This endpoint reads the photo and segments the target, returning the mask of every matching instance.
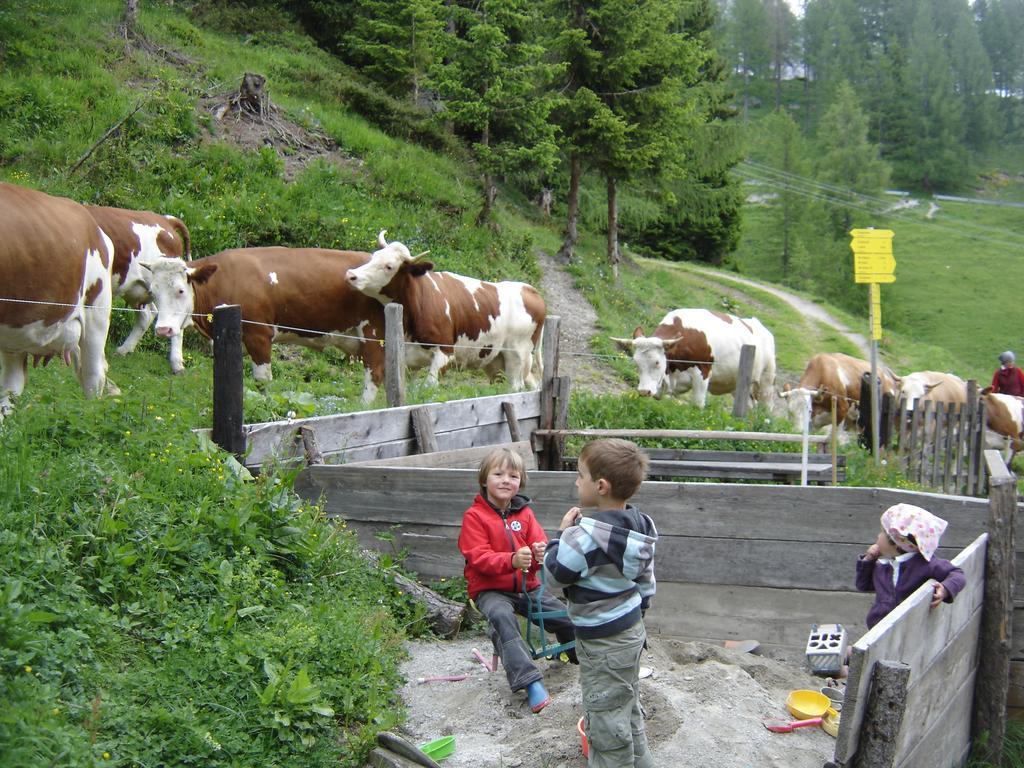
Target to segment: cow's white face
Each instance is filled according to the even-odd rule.
[[[633,338],[633,359],[638,368],[639,379],[637,389],[641,395],[659,398],[663,391],[667,389],[667,358],[663,339],[655,337]]]
[[[381,235],[382,247],[373,253],[368,261],[360,267],[348,270],[347,277],[352,286],[357,290],[384,303],[389,300],[383,295],[384,288],[388,285],[404,264],[413,260],[408,248],[400,242],[385,244]]]
[[[905,409],[908,411],[913,411],[917,400],[923,397],[931,387],[928,387],[924,381],[910,374],[902,379],[900,390],[900,398],[905,400]]]
[[[194,293],[188,278],[197,271],[187,267],[184,261],[173,259],[164,259],[148,266],[151,274],[149,283],[151,299],[158,311],[154,329],[158,336],[170,338],[178,335],[190,324],[194,305]]]

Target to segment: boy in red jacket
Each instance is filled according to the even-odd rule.
[[[523,592],[524,584],[535,604],[541,587],[537,573],[543,562],[547,538],[529,506],[529,499],[518,492],[526,484],[526,473],[521,455],[507,448],[496,448],[481,461],[478,477],[480,492],[464,514],[458,545],[465,559],[464,571],[468,594],[489,622],[488,633],[505,669],[508,682],[513,692],[526,688],[528,702],[532,711],[538,714],[551,700],[543,684],[541,671],[533,661],[522,635],[516,614],[527,616],[528,602]],[[571,619],[562,618],[545,619],[545,626],[555,633],[559,643],[571,641],[574,635]],[[548,592],[540,594],[542,610],[564,610],[565,606]],[[568,651],[569,659],[575,663],[575,651]]]

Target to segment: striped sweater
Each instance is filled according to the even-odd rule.
[[[552,589],[563,588],[567,601],[567,609],[578,637],[587,638],[605,637],[621,632],[640,621],[656,588],[653,566],[657,533],[653,520],[630,504],[625,509],[597,512],[565,530],[559,539],[549,542],[544,560],[545,582]]]

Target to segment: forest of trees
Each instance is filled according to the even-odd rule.
[[[230,26],[295,24],[396,103],[416,110],[465,144],[480,172],[480,221],[490,219],[499,184],[513,185],[530,197],[550,188],[564,223],[563,257],[571,259],[578,238],[581,187],[607,198],[607,252],[613,271],[619,265],[619,234],[668,258],[722,262],[737,245],[743,199],[740,171],[764,178],[809,178],[831,189],[825,202],[808,201],[777,182],[777,234],[782,276],[811,271],[847,245],[852,216],[845,199],[881,192],[889,183],[924,193],[957,191],[971,183],[972,159],[994,144],[1024,139],[1024,0],[851,0],[804,0],[798,17],[784,0],[242,0],[198,0],[192,12]],[[827,226],[802,227],[810,218]],[[619,205],[625,191],[632,204]]]

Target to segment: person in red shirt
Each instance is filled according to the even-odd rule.
[[[996,393],[1024,397],[1024,371],[1015,366],[1015,354],[1011,351],[1005,351],[999,355],[1000,367],[995,373],[992,380],[990,391]]]
[[[465,559],[464,571],[468,595],[489,622],[488,632],[496,653],[504,665],[508,682],[513,691],[525,689],[531,712],[538,713],[551,701],[543,683],[543,676],[522,636],[517,616],[527,616],[528,598],[536,604],[539,596],[543,611],[565,611],[565,605],[543,589],[537,574],[542,565],[548,539],[529,505],[529,498],[518,493],[527,481],[525,467],[521,456],[509,448],[496,448],[485,456],[480,465],[478,479],[480,491],[464,514],[458,544]],[[571,641],[575,636],[571,620],[565,615],[544,620],[545,628],[553,632],[561,644]],[[574,648],[566,652],[570,662],[577,663]]]

